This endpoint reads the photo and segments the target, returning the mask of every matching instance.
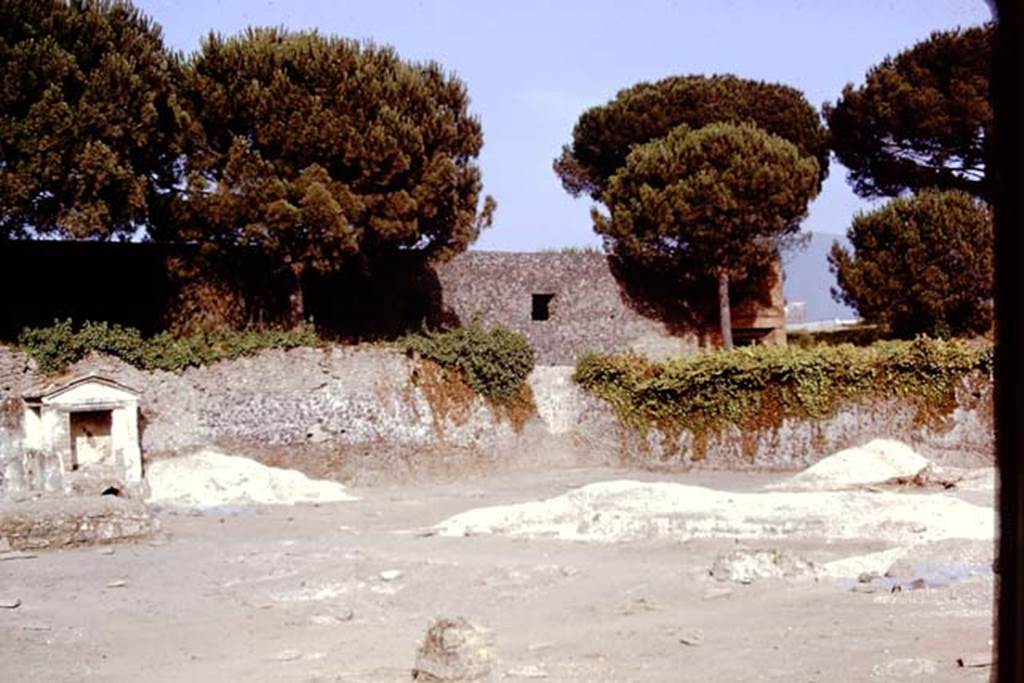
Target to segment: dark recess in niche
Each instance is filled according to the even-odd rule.
[[[550,319],[550,304],[555,295],[553,294],[536,293],[532,295],[531,318],[534,321],[546,321]]]

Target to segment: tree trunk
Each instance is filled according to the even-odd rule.
[[[302,278],[303,269],[300,267],[292,267],[293,282],[292,291],[289,297],[290,324],[293,330],[299,328],[305,323],[305,313],[304,296]]]
[[[733,342],[731,324],[731,313],[729,299],[729,277],[724,271],[718,274],[718,287],[720,318],[722,344],[724,349],[728,351],[733,349]]]

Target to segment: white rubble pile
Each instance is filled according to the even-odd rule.
[[[785,550],[773,549],[741,549],[720,555],[714,562],[710,570],[711,576],[720,581],[730,581],[747,584],[761,578],[797,577],[817,574],[821,570],[813,562]]]
[[[800,578],[857,579],[862,582],[885,578],[907,582],[920,579],[933,585],[950,583],[978,576],[990,576],[992,572],[993,546],[991,542],[964,541],[960,539],[947,539],[939,542],[892,548],[877,552],[847,557],[820,564],[785,549],[739,549],[718,556],[709,571],[710,575],[720,581],[747,583],[766,578]]]
[[[160,504],[202,508],[229,505],[319,503],[359,500],[337,482],[311,479],[299,471],[265,466],[251,459],[205,450],[192,455],[156,461],[147,467],[146,476],[150,490],[148,502]]]
[[[864,575],[884,575],[893,564],[907,555],[910,549],[906,547],[897,547],[882,551],[861,555],[853,556],[826,563],[822,566],[822,575],[832,578],[854,578]]]
[[[489,534],[609,543],[648,539],[686,540],[693,538],[730,537],[740,539],[819,539],[842,540],[866,539],[897,544],[916,544],[951,538],[993,540],[996,519],[993,508],[971,504],[948,495],[854,491],[736,493],[674,483],[620,480],[591,484],[543,501],[475,509],[451,517],[434,527],[441,536]]]
[[[875,439],[864,445],[843,450],[831,455],[784,481],[766,488],[766,490],[812,490],[816,491],[839,490],[884,483],[897,478],[913,478],[931,465],[930,461],[912,450],[909,446],[901,442],[887,439]]]

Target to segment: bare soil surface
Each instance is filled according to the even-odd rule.
[[[687,541],[649,540],[607,544],[494,536],[442,537],[428,530],[448,517],[474,508],[550,498],[587,483],[619,479],[677,482],[734,491],[754,491],[784,476],[714,472],[668,475],[606,468],[497,476],[449,483],[350,489],[361,500],[317,505],[228,507],[197,513],[161,511],[162,536],[149,542],[39,553],[0,560],[0,681],[407,681],[427,626],[437,616],[462,617],[493,630],[498,659],[494,680],[635,681],[985,681],[991,668],[958,666],[957,658],[985,662],[992,637],[992,577],[976,577],[942,587],[895,591],[872,584],[809,577],[762,579],[747,585],[717,581],[708,571],[718,556],[739,548],[779,548],[820,563],[892,547],[869,540],[836,542],[741,541],[729,538]],[[992,499],[973,491],[964,499],[989,506]]]

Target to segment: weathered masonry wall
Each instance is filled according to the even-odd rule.
[[[607,404],[585,393],[571,381],[572,367],[540,366],[529,378],[538,414],[519,428],[480,399],[447,385],[439,373],[384,347],[275,351],[180,373],[144,372],[109,357],[92,356],[71,369],[74,374],[98,373],[139,390],[141,443],[144,462],[210,447],[350,483],[364,484],[420,477],[461,476],[506,470],[580,466],[619,465],[669,469],[798,469],[840,449],[881,437],[904,440],[927,456],[947,464],[989,464],[993,458],[992,389],[988,378],[974,377],[960,389],[956,411],[937,421],[921,422],[908,404],[884,399],[848,406],[828,420],[792,420],[755,432],[726,431],[698,442],[688,432],[671,438],[655,431],[643,436],[621,424]],[[19,481],[11,472],[21,466],[22,429],[10,415],[21,414],[19,393],[37,381],[25,357],[0,346],[0,400],[5,421],[0,424],[0,492]]]
[[[468,252],[437,268],[444,306],[464,322],[476,317],[490,324],[499,323],[526,335],[537,353],[539,362],[546,364],[571,364],[586,351],[619,352],[631,349],[652,357],[666,357],[691,351],[700,344],[695,332],[674,335],[662,321],[643,316],[627,305],[604,256],[597,253],[536,253]]]
[[[33,550],[67,548],[76,546],[115,543],[145,538],[159,531],[159,522],[142,502],[110,496],[91,496],[57,499],[51,497],[7,503],[0,496],[0,544],[15,550]]]
[[[499,323],[526,335],[537,352],[540,364],[572,364],[587,351],[614,353],[632,350],[652,358],[671,357],[718,342],[718,323],[703,326],[641,312],[629,300],[604,255],[596,252],[550,252],[526,253],[470,251],[437,268],[444,309],[449,316],[466,322],[476,316],[488,323]],[[777,268],[759,290],[733,301],[733,325],[737,338],[785,345],[782,273]]]
[[[671,435],[654,428],[644,434],[622,424],[607,410],[581,415],[581,433],[597,435],[599,445],[607,446],[609,440],[615,441],[613,448],[624,462],[656,469],[712,469],[785,471],[805,468],[831,453],[878,438],[888,438],[905,442],[927,458],[941,465],[967,467],[993,464],[995,456],[992,380],[979,374],[967,377],[958,388],[955,408],[945,416],[922,415],[912,403],[882,396],[847,404],[826,420],[785,418],[777,425],[744,431],[734,427],[715,433],[697,435],[687,430]]]
[[[538,422],[517,431],[509,420],[498,418],[481,398],[457,394],[452,400],[439,378],[422,371],[416,362],[389,349],[335,347],[329,350],[305,349],[265,352],[257,356],[176,373],[141,371],[112,357],[92,356],[70,369],[68,375],[99,374],[130,386],[139,391],[141,444],[144,462],[212,446],[275,464],[302,469],[315,476],[332,476],[354,481],[466,470],[478,463],[488,468],[538,430]],[[19,427],[3,430],[4,457],[0,464],[0,487],[24,478],[18,468],[23,459],[16,450],[22,438]],[[7,383],[0,400],[12,406],[20,403],[19,394],[37,378],[26,372]],[[13,367],[25,362],[22,355],[1,349],[0,354]]]

